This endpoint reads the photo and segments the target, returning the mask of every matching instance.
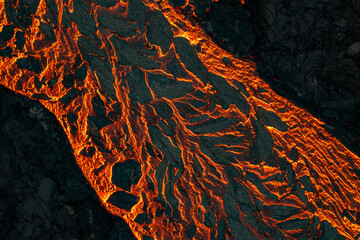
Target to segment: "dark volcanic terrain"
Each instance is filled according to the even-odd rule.
[[[256,62],[258,75],[272,86],[273,90],[313,114],[327,123],[327,129],[353,151],[360,155],[360,0],[348,0],[344,1],[334,0],[322,1],[318,0],[300,1],[265,0],[249,0],[242,4],[238,1],[224,0],[213,3],[209,0],[198,4],[194,2],[196,16],[194,19],[200,23],[216,43],[239,58],[251,58]],[[178,1],[174,0],[174,4],[181,8]]]
[[[209,239],[213,240],[244,239],[360,239],[360,171],[359,136],[359,1],[250,1],[245,3],[230,1],[199,1],[103,0],[6,0],[0,6],[0,84],[19,95],[0,89],[0,192],[1,235],[8,239],[170,239]]]
[[[71,147],[56,118],[38,102],[10,92],[6,88],[0,87],[0,174],[0,239],[9,240],[19,239],[24,240],[68,240],[72,239],[119,240],[129,240],[135,238],[126,224],[121,218],[111,215],[101,206],[97,196],[82,174],[74,158]]]

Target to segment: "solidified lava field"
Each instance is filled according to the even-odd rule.
[[[359,24],[359,1],[344,3],[337,1],[290,1],[289,5],[281,1],[232,1],[70,0],[5,0],[0,3],[0,83],[5,89],[0,89],[0,137],[1,147],[0,208],[1,234],[6,239],[360,239],[360,171],[358,118],[359,92],[356,88],[359,82],[360,35],[355,29]],[[324,33],[330,26],[336,26],[334,39]],[[343,118],[347,119],[345,125],[340,123]],[[310,39],[313,45],[305,44]]]

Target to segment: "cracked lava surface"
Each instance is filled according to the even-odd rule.
[[[5,0],[0,3],[1,40],[0,84],[18,93],[38,100],[56,116],[68,137],[78,165],[108,211],[123,218],[138,239],[308,239],[320,236],[330,228],[335,228],[344,238],[355,239],[360,233],[360,217],[358,211],[360,203],[360,158],[346,148],[325,130],[324,123],[280,96],[276,95],[264,81],[255,75],[256,66],[250,61],[236,59],[213,43],[203,30],[184,16],[166,1],[134,0],[123,1],[41,0]]]

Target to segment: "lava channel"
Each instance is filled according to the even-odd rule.
[[[336,233],[343,238],[354,239],[360,235],[359,217],[360,201],[360,159],[326,131],[323,122],[273,92],[267,84],[255,74],[256,66],[252,61],[237,59],[213,43],[201,27],[188,19],[166,1],[142,0],[5,0],[0,2],[0,52],[0,84],[15,92],[39,101],[54,114],[63,128],[72,146],[77,163],[108,212],[124,218],[138,239],[309,239]]]

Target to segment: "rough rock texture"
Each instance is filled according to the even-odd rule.
[[[25,111],[7,104],[8,98],[3,98],[2,112],[12,111],[20,116],[1,119],[5,144],[0,145],[17,154],[4,154],[3,192],[7,194],[2,202],[8,231],[11,239],[51,237],[57,238],[104,239],[129,238],[128,231],[120,227],[122,223],[102,212],[87,184],[65,160],[76,162],[102,204],[112,214],[123,217],[138,239],[317,239],[357,239],[360,235],[360,196],[358,192],[360,184],[360,159],[328,132],[320,121],[277,94],[257,75],[263,67],[281,63],[280,75],[288,81],[293,81],[293,63],[277,56],[281,35],[266,28],[277,24],[277,7],[282,1],[268,1],[244,7],[221,1],[217,11],[212,9],[216,22],[207,21],[204,26],[210,31],[217,31],[214,38],[219,38],[230,52],[240,51],[242,56],[252,53],[254,45],[269,55],[256,71],[252,61],[237,58],[218,47],[198,25],[194,25],[195,15],[204,16],[211,1],[173,1],[180,9],[175,10],[164,1],[149,1],[131,0],[124,2],[82,0],[8,1],[0,9],[1,34],[0,84],[16,92],[39,101],[56,116],[71,145],[73,158],[68,157],[62,146],[70,146],[59,138],[44,134],[58,125],[46,121],[46,113],[34,104],[29,112],[35,126],[28,125]],[[312,62],[299,62],[300,66],[314,71],[330,64],[333,57],[327,49],[315,49],[306,54]],[[354,98],[341,97],[338,102],[314,101],[315,103],[346,112],[354,102]],[[310,27],[300,21],[314,22],[301,15],[294,18],[294,24],[285,24],[304,34]],[[256,12],[252,6],[257,6],[265,22],[249,21]],[[350,56],[356,56],[359,44],[352,44],[345,52]],[[320,1],[307,1],[302,12],[319,6]],[[356,69],[354,60],[343,60],[346,64]],[[39,143],[46,145],[49,150],[37,151]],[[264,32],[267,40],[261,45],[260,36]],[[35,160],[43,169],[31,167]],[[296,2],[283,5],[292,9]],[[259,36],[253,32],[260,26]],[[239,51],[233,42],[239,41]],[[24,132],[27,125],[31,133]],[[343,20],[336,25],[344,26]],[[29,179],[35,179],[34,185]]]
[[[306,1],[248,0],[243,6],[239,1],[223,0],[213,4],[211,0],[207,1],[207,11],[197,15],[196,19],[220,46],[238,57],[245,57],[252,56],[257,65],[257,71],[261,78],[268,82],[276,92],[318,117],[327,123],[327,129],[352,150],[360,155],[360,34],[359,30],[360,26],[359,1]],[[195,4],[195,11],[202,8]]]
[[[102,240],[107,239],[122,240],[135,239],[129,228],[122,219],[111,215],[102,207],[95,193],[85,179],[75,161],[67,139],[53,115],[39,103],[28,99],[22,96],[16,95],[1,87],[0,92],[0,162],[1,166],[0,173],[0,235],[3,240],[24,239],[64,240],[71,239],[95,239]]]

